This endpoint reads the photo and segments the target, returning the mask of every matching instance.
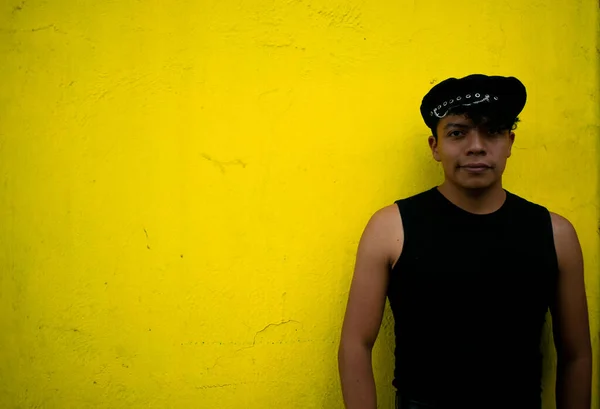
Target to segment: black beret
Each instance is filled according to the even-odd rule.
[[[481,104],[490,104],[490,109],[496,110],[504,116],[513,118],[517,117],[524,107],[526,100],[526,88],[516,77],[488,76],[480,74],[474,74],[463,78],[449,78],[435,85],[424,97],[420,108],[421,114],[427,126],[432,129],[436,127],[438,122],[447,115],[451,108]]]

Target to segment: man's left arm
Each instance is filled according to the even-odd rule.
[[[556,409],[590,409],[591,403],[591,391],[592,359],[588,312],[584,279],[582,250],[576,232],[571,223],[566,219],[559,215],[552,213],[552,224],[559,269],[555,299],[551,306],[551,311],[553,324],[554,340],[557,352]]]

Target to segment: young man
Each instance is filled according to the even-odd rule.
[[[376,212],[368,223],[360,240],[339,349],[339,368],[346,409],[376,409],[376,394],[371,362],[371,351],[377,337],[387,295],[395,318],[396,360],[394,385],[397,390],[397,406],[403,409],[433,408],[438,409],[465,408],[541,409],[541,370],[540,337],[547,309],[552,313],[557,358],[557,409],[590,409],[591,351],[581,249],[575,230],[568,220],[503,189],[502,175],[515,138],[513,131],[526,101],[526,87],[516,78],[472,75],[461,79],[451,78],[433,87],[422,101],[421,115],[432,132],[429,143],[434,159],[442,164],[446,180],[439,186],[397,202]]]

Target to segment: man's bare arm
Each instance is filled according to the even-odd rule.
[[[385,303],[390,267],[400,253],[403,241],[402,226],[397,205],[391,205],[375,213],[365,228],[358,247],[354,272],[345,315],[338,355],[339,370],[344,400],[347,409],[376,409],[376,391],[372,368],[371,353],[380,329]]]
[[[568,220],[556,214],[552,214],[552,221],[555,246],[558,258],[559,270],[556,293],[556,298],[551,308],[557,357],[556,401],[558,409],[589,409],[591,404],[591,388],[592,360],[588,313],[583,270],[583,260],[581,248],[576,232]]]

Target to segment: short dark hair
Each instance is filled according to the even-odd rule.
[[[481,126],[491,131],[515,130],[520,119],[511,115],[508,115],[501,110],[497,109],[497,107],[493,107],[488,104],[483,103],[481,104],[466,106],[459,106],[452,108],[448,111],[447,115],[463,115],[472,120],[475,126]],[[434,137],[437,141],[437,128],[439,121],[435,124],[435,127],[430,128]]]

